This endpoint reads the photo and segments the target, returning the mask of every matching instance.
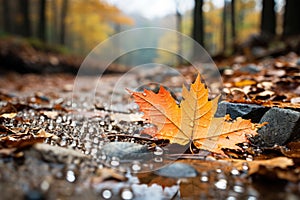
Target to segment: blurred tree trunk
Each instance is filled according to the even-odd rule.
[[[180,12],[180,4],[179,0],[176,0],[176,28],[179,33],[177,35],[177,65],[181,65],[183,63],[182,59],[181,55],[182,57],[182,39],[181,35],[182,29],[182,16]]]
[[[59,16],[58,11],[57,1],[56,0],[52,0],[51,6],[52,18],[52,40],[54,43],[58,43],[58,14]]]
[[[226,52],[227,42],[227,19],[228,7],[227,0],[224,0],[223,16],[222,21],[222,26],[223,24],[222,29],[223,36],[222,38],[223,50],[223,54],[227,53]]]
[[[12,28],[11,23],[12,23],[10,8],[10,3],[9,5],[10,0],[3,0],[3,8],[2,12],[3,16],[3,27],[4,31],[8,33],[12,33]]]
[[[66,31],[66,20],[68,9],[68,4],[69,4],[68,0],[63,0],[62,5],[61,12],[61,16],[60,33],[60,44],[65,45],[66,43],[65,39]]]
[[[237,49],[236,48],[236,24],[235,11],[236,13],[235,4],[235,0],[231,0],[231,31],[232,43],[232,47],[233,53],[235,53]]]
[[[262,34],[266,34],[272,36],[276,35],[276,16],[274,8],[275,6],[275,1],[273,0],[263,0],[262,2],[262,6],[261,23],[261,32]]]
[[[284,17],[284,25],[283,36],[297,35],[300,34],[300,25],[299,21],[300,17],[300,1],[298,0],[286,0],[285,10]]]
[[[195,0],[195,4],[193,16],[193,26],[192,35],[194,40],[204,47],[204,30],[203,17],[203,13],[202,9],[203,5],[203,0]],[[196,59],[199,52],[197,52],[196,44],[195,46],[194,44],[193,53],[193,58]]]
[[[30,4],[30,0],[19,0],[19,8],[21,16],[21,22],[18,28],[17,33],[21,33],[22,36],[26,37],[30,37],[31,35],[31,27],[29,13]]]
[[[38,36],[42,41],[46,41],[46,0],[40,0],[39,15],[39,21],[38,32]]]

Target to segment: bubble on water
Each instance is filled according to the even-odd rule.
[[[225,190],[227,187],[227,180],[225,179],[221,179],[219,180],[215,183],[215,185],[216,187],[221,190]]]
[[[76,178],[75,172],[71,170],[68,170],[66,174],[66,179],[67,181],[72,183],[75,182]]]
[[[108,199],[112,198],[113,194],[111,190],[109,189],[104,189],[101,191],[101,195],[104,199]]]
[[[156,146],[155,148],[154,155],[159,156],[163,155],[164,151],[161,147]]]
[[[141,170],[142,168],[142,166],[140,162],[138,161],[133,161],[132,166],[131,164],[131,169],[135,172],[137,172]]]
[[[134,195],[131,189],[129,188],[123,188],[120,193],[122,194],[120,194],[122,199],[125,200],[130,200],[134,198]]]
[[[110,163],[110,164],[112,167],[116,167],[120,165],[120,159],[117,157],[112,157]]]

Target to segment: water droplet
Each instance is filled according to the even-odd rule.
[[[144,93],[143,92],[143,96],[146,96],[148,94]]]
[[[229,196],[225,199],[228,200],[236,200],[237,198],[233,196]]]
[[[236,176],[240,175],[239,169],[238,171],[236,168],[233,168],[230,173],[234,176]]]
[[[246,160],[249,161],[253,161],[253,156],[251,155],[247,155]]]
[[[108,189],[103,189],[101,193],[102,197],[105,199],[110,199],[113,195],[112,191]]]
[[[60,124],[61,122],[62,124],[62,119],[63,118],[59,117],[56,119],[56,123]]]
[[[120,165],[120,159],[117,157],[113,157],[112,156],[111,161],[110,163],[112,167],[116,167]]]
[[[261,154],[263,152],[262,149],[260,149],[259,147],[254,150],[257,154]]]
[[[41,190],[46,191],[50,188],[50,185],[48,181],[44,180],[44,182],[43,180],[40,186]]]
[[[249,144],[246,142],[244,142],[242,148],[244,149],[248,149],[249,148]]]
[[[215,183],[215,185],[216,187],[221,190],[225,190],[227,187],[227,180],[225,179],[221,179],[219,180]]]
[[[131,189],[127,188],[125,188],[121,190],[121,198],[125,200],[129,200],[133,199],[134,195]]]
[[[131,169],[135,172],[140,171],[142,167],[140,162],[138,161],[134,161],[132,164]]]
[[[243,172],[247,173],[249,170],[249,166],[247,162],[243,162],[245,163],[242,163],[242,168]]]
[[[243,193],[244,192],[244,188],[242,184],[241,183],[237,183],[237,184],[233,186],[233,190],[238,193]]]
[[[206,172],[202,172],[202,173],[200,178],[201,182],[208,182],[209,180],[208,173]]]
[[[162,148],[157,146],[155,148],[154,155],[159,156],[163,155],[164,152]]]
[[[71,183],[75,182],[76,178],[74,171],[70,170],[68,170],[66,174],[66,177],[67,181],[71,182]]]
[[[163,158],[159,156],[157,156],[154,158],[154,162],[161,163],[159,162],[163,162]]]
[[[254,196],[248,196],[247,200],[257,200],[258,198]]]
[[[107,158],[106,154],[102,152],[99,157],[101,160],[106,160]]]
[[[218,174],[222,173],[222,170],[220,169],[216,169],[216,171]]]

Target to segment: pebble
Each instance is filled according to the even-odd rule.
[[[237,117],[241,117],[244,119],[251,119],[251,121],[255,123],[259,122],[262,117],[269,109],[269,108],[259,105],[252,104],[234,103],[232,103],[223,101],[219,103],[218,109],[215,116],[218,117],[224,116],[224,114],[229,114],[232,119],[236,119]]]
[[[121,162],[127,160],[134,160],[146,158],[149,153],[148,150],[147,146],[135,143],[127,142],[110,142],[112,143],[105,144],[102,149],[102,153],[103,153],[109,157],[117,157],[119,158]]]
[[[281,145],[285,144],[288,140],[299,138],[300,128],[300,112],[288,109],[284,109],[273,107],[267,112],[265,114],[260,121],[260,123],[267,122],[269,123],[257,131],[260,135],[260,136],[266,145],[266,146]]]
[[[154,172],[155,174],[166,177],[177,178],[185,178],[196,177],[198,173],[197,172],[194,167],[193,167],[190,165],[182,163],[173,163]]]

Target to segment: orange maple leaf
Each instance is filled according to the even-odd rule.
[[[129,91],[134,98],[135,102],[139,105],[140,111],[144,113],[143,118],[147,120],[151,123],[157,126],[158,131],[152,136],[162,139],[169,139],[171,143],[176,143],[182,145],[191,144],[193,143],[196,147],[218,153],[223,153],[222,148],[240,149],[235,144],[247,141],[246,134],[256,135],[257,126],[251,123],[251,121],[238,118],[234,121],[230,122],[227,116],[220,118],[213,118],[217,108],[219,97],[216,98],[210,101],[208,99],[208,90],[202,82],[199,74],[194,82],[190,87],[190,91],[183,85],[182,95],[183,99],[179,106],[169,92],[162,86],[157,94],[151,91],[145,89],[144,92],[137,92]]]

